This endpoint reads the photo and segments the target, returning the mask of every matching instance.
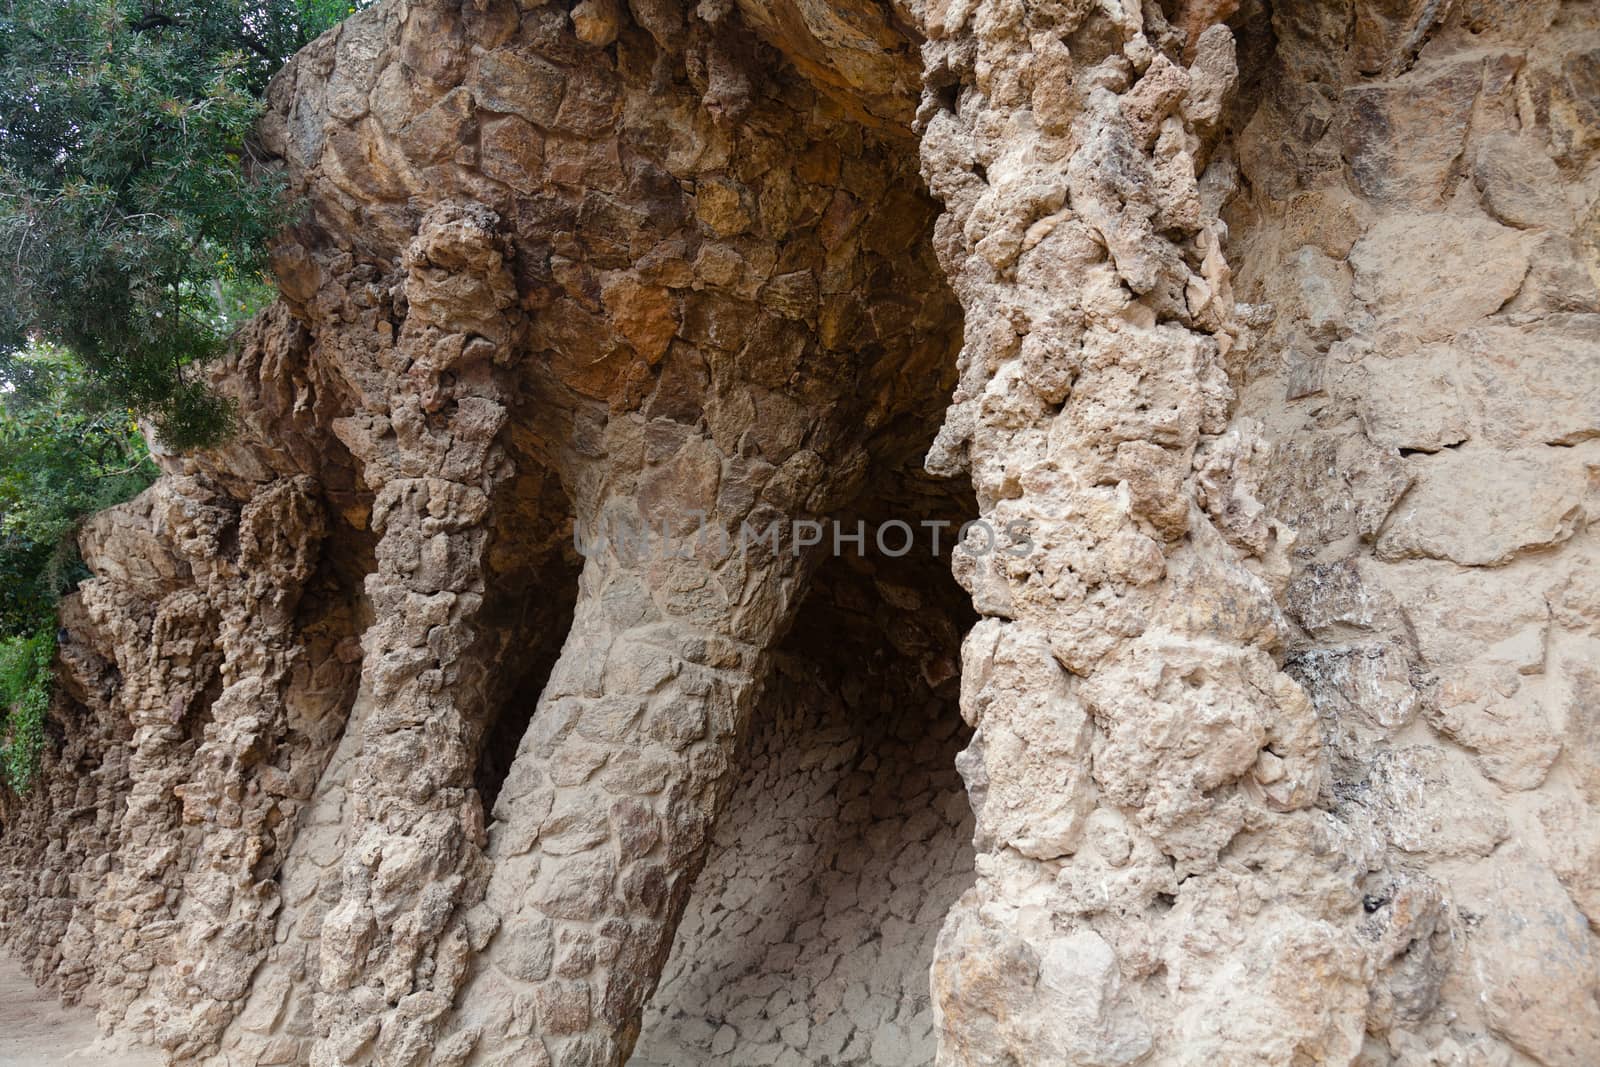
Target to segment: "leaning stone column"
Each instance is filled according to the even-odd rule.
[[[1264,518],[1251,490],[1264,451],[1250,426],[1228,427],[1239,336],[1217,214],[1232,179],[1225,159],[1207,165],[1208,141],[1236,72],[1231,35],[1219,26],[1186,41],[1149,4],[1022,6],[982,1],[928,6],[922,157],[930,189],[945,205],[935,243],[967,315],[960,384],[929,467],[970,471],[982,516],[1000,536],[992,553],[975,530],[954,566],[983,617],[964,645],[962,710],[977,735],[959,762],[978,814],[977,882],[946,918],[931,975],[942,1064],[1346,1062],[1360,1049],[1367,998],[1361,953],[1338,925],[1350,902],[1306,856],[1318,831],[1319,735],[1307,696],[1277,665],[1285,630],[1273,599],[1290,535]]]
[[[480,807],[471,782],[489,679],[475,622],[485,599],[486,522],[493,495],[513,471],[497,440],[506,415],[495,366],[509,358],[520,322],[495,215],[481,206],[446,203],[429,210],[404,256],[406,316],[395,346],[378,350],[373,376],[357,383],[362,407],[335,429],[364,464],[366,481],[376,494],[371,525],[381,536],[367,590],[375,621],[363,638],[361,745],[350,783],[341,891],[322,922],[313,1064],[420,1063],[433,1049],[437,1026],[463,976],[468,951],[464,930],[452,920],[456,902],[484,877]]]
[[[611,497],[591,512],[595,531],[653,528],[659,539],[646,550],[612,539],[592,553],[583,572],[573,627],[498,800],[489,853],[494,869],[486,900],[466,921],[483,952],[460,1003],[458,1040],[474,1044],[484,1062],[524,1065],[621,1065],[634,1048],[642,1006],[655,987],[694,879],[703,865],[712,826],[734,780],[730,766],[773,648],[800,597],[806,561],[793,551],[785,513],[770,503],[804,498],[819,478],[774,480],[759,503],[760,482],[748,460],[720,455],[709,439],[678,429],[676,450],[639,474],[637,496]],[[740,525],[752,531],[783,529],[777,552],[769,540],[740,546]],[[711,515],[707,530],[691,533],[696,513]],[[682,540],[662,542],[663,526]]]

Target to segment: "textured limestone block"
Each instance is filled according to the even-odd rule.
[[[1320,716],[1326,719],[1357,717],[1378,730],[1393,731],[1405,727],[1415,716],[1422,699],[1418,667],[1407,644],[1391,640],[1313,649],[1292,657],[1285,669],[1306,688]]]
[[[1320,343],[1325,344],[1350,331],[1355,324],[1351,320],[1351,277],[1349,268],[1314,246],[1307,245],[1296,251],[1290,259],[1288,266],[1295,276],[1300,307],[1299,312],[1311,337]]]
[[[1481,137],[1474,146],[1472,175],[1488,212],[1501,223],[1523,229],[1545,228],[1563,229],[1571,226],[1573,219],[1558,168],[1534,139],[1503,132],[1497,132]]]
[[[1090,719],[1084,704],[1069,688],[1067,676],[1056,663],[1045,636],[1019,626],[988,619],[976,627],[963,646],[963,705],[977,731],[970,747],[957,761],[975,799],[979,840],[989,847],[1008,846],[1035,859],[1053,859],[1074,851],[1093,797],[1089,777]]]
[[[1450,336],[1501,307],[1518,289],[1528,269],[1529,240],[1516,231],[1484,219],[1446,215],[1395,215],[1378,222],[1352,248],[1349,261],[1354,271],[1353,294],[1373,312],[1385,337],[1423,342]]]
[[[940,936],[933,977],[941,1009],[936,1018],[944,1038],[940,1046],[940,1063],[1002,1064],[1008,1061],[1080,1067],[1126,1067],[1144,1058],[1151,1049],[1151,1027],[1122,993],[1117,960],[1106,941],[1088,929],[1037,943],[1010,936],[965,908],[965,900],[956,906],[957,924],[948,923]],[[979,997],[999,1010],[973,1011]]]
[[[1505,453],[1466,448],[1411,462],[1419,479],[1399,505],[1376,545],[1381,559],[1434,558],[1469,566],[1498,566],[1509,562],[1522,553],[1567,541],[1582,526],[1594,508],[1587,455],[1577,450],[1523,450]],[[1476,521],[1479,515],[1492,516],[1491,525]]]
[[[1285,596],[1288,610],[1300,625],[1312,634],[1323,635],[1345,626],[1366,632],[1394,620],[1398,605],[1394,596],[1383,586],[1381,577],[1370,564],[1364,565],[1360,556],[1327,563],[1313,563],[1300,570],[1289,584]]]
[[[1465,757],[1427,745],[1383,750],[1372,763],[1371,793],[1377,819],[1394,845],[1405,852],[1435,856],[1486,856],[1509,834],[1509,824],[1498,810],[1490,788],[1481,781]],[[1462,819],[1461,812],[1476,812],[1473,819]]]
[[[1461,355],[1449,346],[1436,344],[1390,358],[1370,355],[1341,383],[1355,398],[1364,431],[1376,445],[1400,450],[1434,452],[1463,443],[1469,436],[1469,416],[1461,378]]]
[[[1466,145],[1467,119],[1482,82],[1482,60],[1470,59],[1458,63],[1416,71],[1392,81],[1346,89],[1343,103],[1346,116],[1342,150],[1359,191],[1380,203],[1425,208],[1438,204],[1446,192],[1448,180]]]
[[[1455,357],[1464,370],[1480,438],[1503,448],[1529,444],[1571,445],[1600,436],[1600,315],[1553,316],[1533,328],[1485,327],[1468,332],[1453,345]]]
[[[1564,746],[1550,722],[1544,686],[1531,682],[1522,684],[1502,682],[1500,689],[1517,688],[1507,697],[1492,686],[1464,685],[1452,677],[1441,685],[1436,709],[1429,719],[1439,731],[1475,753],[1486,776],[1510,790],[1529,790],[1540,786]]]
[[[1243,949],[1198,982],[1192,978],[1176,999],[1177,1063],[1199,1065],[1247,1055],[1264,1063],[1350,1062],[1359,1050],[1365,1025],[1367,995],[1362,956],[1329,925],[1288,916],[1255,915]]]
[[[1455,880],[1452,885],[1456,906],[1466,918],[1470,973],[1478,988],[1489,1027],[1537,1061],[1555,1067],[1575,1067],[1592,1062],[1600,1041],[1600,965],[1585,921],[1549,869],[1527,856],[1514,852]]]
[[[1328,434],[1295,438],[1278,444],[1273,452],[1262,494],[1271,516],[1295,531],[1297,543],[1312,548],[1353,536],[1368,539],[1377,534],[1414,477],[1396,449],[1377,446],[1360,432],[1339,436]]]

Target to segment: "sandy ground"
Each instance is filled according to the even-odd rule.
[[[93,1009],[85,1007],[63,1008],[54,996],[40,991],[13,958],[0,950],[0,1067],[160,1067],[159,1057],[147,1051],[112,1051],[88,1048],[99,1039]]]
[[[15,960],[0,949],[0,1067],[161,1067],[160,1057],[147,1049],[117,1050],[95,1045],[99,1038],[92,1007],[63,1008],[54,996],[40,992]],[[654,1067],[644,1061],[634,1058],[628,1067]]]

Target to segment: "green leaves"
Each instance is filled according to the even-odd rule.
[[[216,305],[217,284],[256,285],[266,269],[266,241],[290,219],[280,177],[256,157],[250,139],[268,79],[290,54],[338,19],[345,7],[318,0],[252,2],[180,0],[155,5],[127,0],[0,0],[0,350],[18,351],[32,339],[62,345],[76,354],[94,385],[83,398],[106,407],[132,406],[176,449],[214,443],[227,429],[227,411],[201,384],[200,366],[223,352],[235,320]]]
[[[0,778],[17,793],[24,794],[30,789],[39,772],[44,742],[44,724],[48,710],[52,678],[51,666],[56,646],[55,630],[52,626],[27,636],[11,637],[0,642],[0,698],[7,710],[0,736]]]
[[[202,366],[223,352],[235,329],[268,298],[266,242],[290,219],[281,177],[255,153],[251,138],[269,79],[290,55],[355,9],[341,0],[0,0],[0,699],[6,708],[0,738],[0,779],[22,790],[37,772],[54,650],[57,598],[86,574],[73,537],[81,517],[138,493],[156,474],[134,419],[144,419],[170,448],[181,449],[213,444],[227,433],[231,411],[204,383]]]
[[[91,5],[11,2],[13,18],[0,39],[0,265],[0,297],[12,310],[0,346],[15,351],[33,337],[64,345],[76,353],[98,387],[84,396],[105,406],[134,406],[177,448],[214,441],[227,421],[195,386],[197,367],[221,352],[226,339],[211,322],[209,284],[222,251],[247,271],[263,268],[265,239],[283,220],[276,183],[252,183],[240,163],[245,136],[261,110],[238,74],[214,70],[202,80],[211,62],[166,35],[131,31],[118,5],[102,5],[99,20],[86,9],[84,23],[100,30],[67,45],[45,38],[60,9]]]
[[[0,638],[30,634],[47,624],[53,633],[55,605],[60,595],[88,574],[77,557],[73,535],[81,517],[135,495],[157,476],[141,434],[126,409],[100,409],[79,400],[87,381],[71,355],[63,351],[35,347],[0,361],[0,375],[11,385],[0,403]]]
[[[77,553],[74,535],[83,516],[133,496],[158,474],[139,431],[126,409],[97,412],[76,400],[86,381],[76,361],[64,350],[37,347],[7,356],[0,366],[7,388],[0,395],[0,701],[5,709],[0,739],[0,779],[19,792],[27,790],[37,770],[50,691],[51,665],[56,645],[56,606],[60,596],[89,573]]]

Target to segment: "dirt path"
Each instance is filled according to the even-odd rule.
[[[63,1008],[54,996],[38,990],[15,960],[0,949],[0,1067],[161,1067],[161,1057],[146,1049],[127,1051],[92,1047],[99,1037],[91,1007]],[[634,1058],[628,1067],[655,1067]]]
[[[63,1008],[53,995],[39,991],[14,959],[0,951],[0,1067],[127,1067],[160,1067],[160,1058],[147,1050],[129,1051],[87,1050],[99,1037],[92,1009],[85,1007]]]

